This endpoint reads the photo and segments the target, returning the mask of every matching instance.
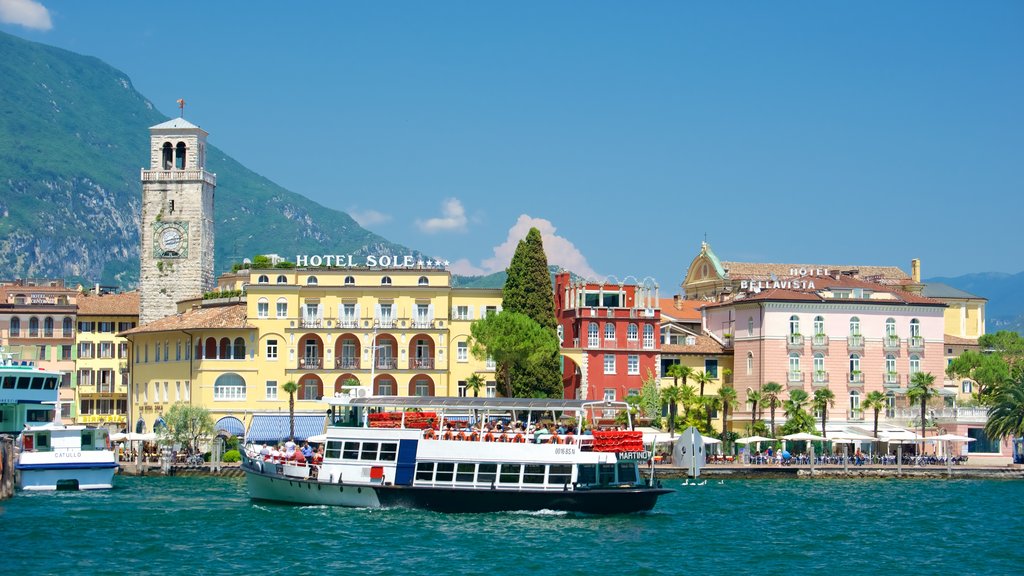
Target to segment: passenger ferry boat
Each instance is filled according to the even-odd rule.
[[[548,420],[571,417],[576,423],[612,415],[627,408],[626,403],[547,399],[415,397],[370,396],[367,388],[356,388],[328,398],[330,422],[323,438],[326,453],[318,466],[299,465],[286,461],[274,461],[260,454],[260,447],[248,444],[242,455],[249,493],[252,499],[304,504],[361,507],[410,507],[445,512],[476,512],[553,510],[597,514],[641,512],[652,509],[660,496],[670,493],[649,475],[645,478],[640,465],[649,462],[652,454],[643,447],[640,432],[614,431],[582,432],[578,427],[565,433],[529,436],[522,432],[499,432],[488,427],[496,423],[508,424],[519,418],[526,426],[542,417]]]
[[[111,488],[113,475],[118,466],[110,448],[106,430],[77,425],[62,425],[58,398],[61,373],[42,369],[27,361],[16,361],[13,354],[0,351],[0,433],[17,435],[17,451],[15,469],[17,487],[25,490],[92,489]]]

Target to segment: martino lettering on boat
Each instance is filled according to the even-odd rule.
[[[641,432],[615,429],[615,416],[628,407],[620,402],[547,399],[372,396],[366,387],[346,387],[342,393],[323,399],[330,407],[329,423],[322,439],[324,451],[321,463],[298,463],[250,443],[242,453],[249,494],[254,499],[293,503],[365,507],[411,507],[447,512],[487,512],[513,510],[553,510],[600,514],[638,512],[653,509],[659,497],[671,492],[640,469],[651,465],[651,453],[643,447]],[[584,429],[584,420],[596,429]]]

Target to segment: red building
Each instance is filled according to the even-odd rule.
[[[639,284],[574,281],[566,271],[555,276],[555,312],[565,361],[563,371],[564,394],[566,398],[624,400],[629,394],[638,394],[645,378],[657,378],[660,349],[659,327],[658,286],[648,279]]]

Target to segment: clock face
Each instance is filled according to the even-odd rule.
[[[176,228],[167,228],[161,232],[160,239],[160,245],[163,250],[169,252],[179,252],[181,247],[182,239],[181,231]]]
[[[154,257],[161,258],[186,258],[188,250],[188,222],[158,222],[154,228]]]

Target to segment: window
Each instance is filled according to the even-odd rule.
[[[494,315],[498,313],[498,307],[496,306],[485,306],[484,309],[484,317]]]
[[[896,323],[895,319],[890,317],[886,319],[885,324],[885,334],[888,336],[896,336]]]
[[[795,335],[800,334],[799,317],[794,315],[789,318],[789,335]]]
[[[558,485],[567,485],[571,480],[571,476],[572,464],[553,464],[549,466],[548,481],[549,484]]]
[[[418,286],[427,286],[429,285],[429,281],[427,277],[426,276],[423,276],[419,277],[418,282],[417,281]]]
[[[320,387],[320,381],[316,378],[308,378],[303,381],[300,395],[300,399],[311,400],[317,400],[321,398]]]
[[[823,374],[825,370],[824,354],[819,352],[814,354],[813,361],[813,367],[815,374],[816,379]]]
[[[857,390],[851,390],[849,394],[850,409],[849,413],[849,417],[854,420],[858,420],[862,419],[862,411],[860,407],[860,392]]]
[[[606,388],[603,392],[603,399],[606,401],[616,401],[616,390],[613,388]]]
[[[265,298],[260,298],[257,305],[257,314],[259,318],[269,318],[269,301]]]
[[[753,336],[754,330],[754,319],[751,315],[751,317],[748,317],[747,324],[747,332],[748,336]]]
[[[376,395],[385,396],[390,396],[394,394],[394,381],[388,378],[381,378],[377,383],[377,390]]]
[[[65,317],[63,320],[62,327],[63,337],[68,338],[73,337],[73,322],[71,318]],[[131,328],[121,327],[120,332]]]
[[[639,336],[637,323],[630,323],[627,327],[627,340],[632,341],[637,341]]]
[[[920,358],[917,354],[912,354],[909,359],[909,372],[911,376],[921,370],[920,363]]]
[[[627,373],[631,375],[636,375],[640,373],[639,363],[639,359],[638,355],[632,354],[628,355],[627,362]]]
[[[423,397],[431,395],[431,384],[429,380],[419,379],[414,382],[412,391],[414,396]]]
[[[971,394],[973,391],[973,385],[972,381],[968,380],[962,380],[962,393],[967,394]]]
[[[278,357],[278,341],[275,339],[268,339],[266,342],[266,351],[265,355],[268,360],[276,360]]]
[[[287,277],[284,275],[278,275],[276,279],[276,283],[280,285],[287,284]]]
[[[599,334],[598,325],[596,322],[590,322],[588,326],[588,346],[595,347],[599,345],[598,338],[598,332]]]
[[[608,322],[605,324],[604,337],[604,341],[614,341],[615,337],[615,326],[613,322]]]
[[[885,370],[887,375],[896,373],[896,357],[892,354],[887,354],[885,358]]]
[[[704,371],[709,374],[713,378],[718,378],[718,359],[705,359],[705,366]]]
[[[29,321],[29,337],[39,337],[39,323],[38,318],[32,317]]]
[[[49,338],[53,336],[53,331],[54,323],[51,317],[44,318],[43,336]],[[102,323],[105,324],[109,326],[109,323]]]
[[[545,465],[541,464],[527,464],[524,466],[523,481],[524,484],[543,484],[545,476]]]
[[[468,362],[468,342],[457,342],[457,362]]]
[[[643,347],[646,349],[654,349],[654,330],[653,325],[649,324],[644,325]]]
[[[752,352],[747,351],[746,359],[746,375],[748,376],[752,375],[754,361]]]
[[[10,329],[9,327],[11,337],[20,337],[20,333],[21,323],[20,318],[16,317],[12,317],[10,320]]]
[[[244,400],[246,397],[246,385],[244,380],[240,375],[232,373],[225,373],[217,378],[214,385],[214,400]]]
[[[920,337],[920,323],[918,319],[915,318],[910,321],[910,337],[915,338]]]
[[[431,322],[430,305],[428,304],[415,304],[415,316],[414,321],[418,327],[428,327]]]
[[[497,385],[496,381],[487,381],[485,388],[485,396],[489,398],[493,398],[497,396]]]
[[[389,304],[379,304],[379,309],[380,313],[378,319],[381,324],[384,325],[390,324],[393,320],[392,313],[392,304],[388,303]]]
[[[318,278],[315,276],[309,276],[306,282],[307,286],[317,286],[318,284]]]
[[[824,322],[824,318],[820,315],[815,317],[813,321],[813,325],[814,335],[822,335],[825,333]]]
[[[276,309],[276,314],[277,318],[286,318],[288,314],[288,304],[286,298],[282,297],[278,299]]]
[[[455,306],[455,313],[454,315],[456,320],[470,320],[469,313],[470,307],[466,305]]]
[[[850,328],[849,326],[851,336],[860,336],[860,319],[857,317],[851,317],[850,322]]]
[[[463,380],[459,380],[457,383],[458,397],[467,397],[467,391],[468,387],[467,385],[467,381]]]
[[[392,280],[390,276],[383,276],[381,279],[381,285],[384,286],[391,286],[392,284]]]
[[[895,393],[891,391],[886,393],[886,398],[885,415],[887,418],[891,418],[895,417]]]
[[[266,275],[260,275],[258,278],[258,284],[269,284],[269,277]]]
[[[502,483],[518,483],[519,481],[521,470],[521,465],[517,464],[502,464],[500,469],[499,482]]]
[[[800,355],[794,352],[789,354],[789,371],[793,374],[798,375],[800,371]]]
[[[558,340],[560,344],[564,343],[564,328],[560,323],[556,328],[556,332]]]
[[[347,286],[354,286],[355,284],[355,278],[352,276],[346,276],[344,280],[344,285]]]
[[[616,359],[614,354],[604,354],[604,374],[616,374]]]

